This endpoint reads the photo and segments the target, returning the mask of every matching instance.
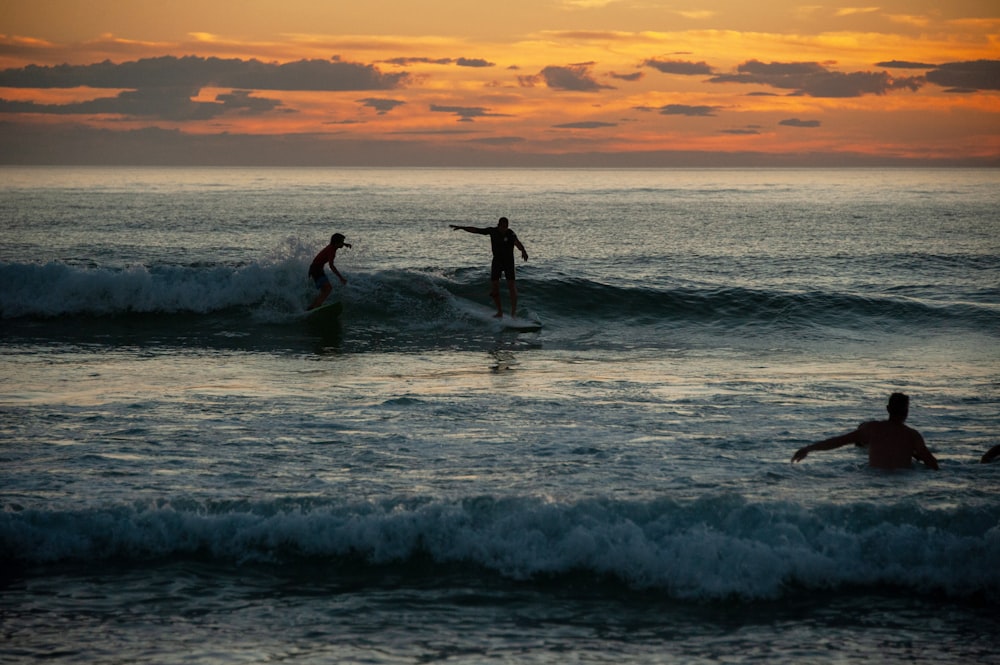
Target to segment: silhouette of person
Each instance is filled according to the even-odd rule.
[[[338,249],[344,247],[351,248],[351,244],[345,243],[345,235],[336,233],[331,236],[330,243],[319,252],[313,260],[309,269],[309,277],[313,279],[316,287],[320,289],[320,293],[314,300],[307,309],[311,310],[321,305],[332,291],[332,286],[323,266],[328,263],[331,270],[340,280],[342,284],[346,284],[346,280],[334,265],[334,261]]]
[[[516,317],[517,307],[517,292],[515,272],[514,248],[520,249],[523,261],[528,261],[528,255],[523,245],[519,240],[513,230],[509,229],[509,220],[505,217],[501,217],[496,227],[487,227],[483,228],[457,225],[448,225],[454,230],[462,230],[472,233],[490,236],[492,253],[493,257],[491,267],[491,290],[490,294],[497,308],[496,318],[503,318],[503,311],[499,287],[500,276],[505,274],[510,297],[510,311],[512,317]]]
[[[846,434],[834,437],[800,448],[794,455],[791,461],[795,463],[805,458],[808,453],[821,450],[832,450],[852,443],[868,448],[869,466],[881,469],[897,469],[912,468],[911,458],[917,458],[928,467],[935,470],[939,468],[937,460],[927,448],[923,438],[918,431],[904,424],[909,411],[909,397],[902,393],[892,393],[887,406],[889,417],[886,421],[871,421],[863,423],[855,430]]]

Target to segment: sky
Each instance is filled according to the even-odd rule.
[[[1,0],[0,5],[0,163],[13,164],[699,167],[704,166],[1000,166],[1000,4],[994,0],[836,0],[504,0],[494,3],[469,0]]]

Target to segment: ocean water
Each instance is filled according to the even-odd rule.
[[[997,170],[603,170],[0,168],[0,662],[226,663],[829,663],[1000,662],[1000,463],[980,464],[981,454],[1000,442],[1000,174]],[[818,453],[790,465],[795,449],[885,415],[886,397],[895,390],[911,395],[910,424],[922,432],[942,468],[880,473],[853,447]],[[490,226],[506,215],[531,256],[517,265],[521,312],[544,323],[540,332],[506,331],[477,312],[488,306],[489,239],[447,228],[449,224]],[[349,282],[332,295],[345,305],[340,320],[313,323],[301,314],[314,293],[306,266],[334,231],[348,236],[336,263]]]

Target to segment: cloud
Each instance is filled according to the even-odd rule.
[[[107,61],[89,65],[29,66],[0,71],[0,87],[25,88],[72,88],[76,87],[142,89],[165,87],[226,87],[253,90],[316,91],[380,90],[396,88],[406,83],[409,77],[407,73],[384,74],[370,65],[332,60],[302,60],[281,64],[237,59],[162,56],[117,64]]]
[[[455,64],[462,67],[470,67],[474,68],[487,67],[492,67],[496,64],[483,59],[475,58],[467,58],[461,57],[455,60]]]
[[[554,128],[563,129],[595,129],[609,127],[615,127],[619,125],[616,123],[612,123],[596,121],[582,121],[555,125],[553,125]]]
[[[438,58],[416,57],[399,57],[381,61],[385,63],[400,66],[406,66],[416,64],[426,64],[447,65],[454,64],[461,67],[493,67],[495,64],[484,59],[459,57],[460,58]]]
[[[755,128],[736,128],[732,129],[727,129],[721,130],[721,133],[735,135],[758,135],[761,133]]]
[[[860,72],[844,73],[832,71],[816,62],[764,63],[753,59],[739,65],[737,74],[715,76],[708,81],[714,83],[735,83],[768,85],[775,88],[794,90],[799,94],[823,98],[838,98],[857,97],[866,94],[883,95],[893,90],[904,89],[915,91],[923,85],[923,77],[894,78],[886,72]]]
[[[894,23],[907,27],[913,27],[921,29],[925,29],[932,23],[932,19],[926,15],[894,14],[884,14],[885,18]]]
[[[460,122],[473,122],[475,118],[484,117],[506,117],[504,114],[490,113],[483,107],[472,107],[452,106],[436,105],[433,104],[429,107],[431,112],[450,113],[458,116]]]
[[[960,89],[989,90],[1000,90],[1000,60],[980,60],[974,61],[947,63],[941,65],[926,74],[926,80],[940,86]]]
[[[478,133],[477,130],[469,129],[417,129],[413,130],[398,130],[389,133],[395,136],[463,136]]]
[[[223,93],[216,96],[216,101],[222,104],[227,111],[232,110],[236,110],[248,115],[255,115],[267,113],[283,105],[279,100],[258,97],[254,97],[252,91],[240,90],[235,90],[229,93]]]
[[[850,16],[860,14],[867,14],[879,12],[881,8],[879,7],[845,7],[847,8],[842,8],[835,11],[834,15],[838,17]]]
[[[581,42],[622,42],[633,43],[639,40],[647,39],[642,34],[628,31],[598,30],[542,30],[537,36],[548,39],[567,41],[577,44]]]
[[[511,136],[502,136],[500,137],[488,137],[469,139],[469,143],[477,143],[491,145],[511,145],[525,142],[525,139],[521,137]]]
[[[621,0],[561,0],[561,4],[566,8],[573,9],[585,9],[602,8],[620,1]]]
[[[109,61],[87,65],[29,66],[0,71],[0,87],[41,89],[87,87],[98,89],[125,89],[115,96],[67,104],[38,104],[30,102],[0,101],[0,113],[74,114],[112,114],[174,121],[207,120],[224,114],[259,115],[269,113],[282,106],[281,101],[252,95],[255,90],[312,91],[381,90],[398,87],[408,80],[408,73],[384,74],[370,65],[329,60],[303,60],[280,64],[252,60],[164,56],[115,64]],[[213,102],[195,101],[201,88],[209,86],[234,88],[231,92],[219,94]]]
[[[916,62],[891,60],[893,61],[888,61],[876,63],[875,66],[887,68],[906,69],[935,69],[938,65]]]
[[[655,58],[645,60],[642,65],[653,68],[663,73],[681,75],[711,75],[713,72],[713,68],[704,62],[692,63],[694,62],[661,60]]]
[[[0,99],[0,113],[30,113],[64,115],[87,114],[111,114],[174,121],[206,120],[215,118],[227,113],[237,112],[243,115],[263,115],[283,105],[277,100],[253,96],[250,91],[239,90],[217,96],[214,102],[193,101],[198,91],[190,88],[158,87],[146,89],[124,91],[115,96],[67,104],[37,104],[33,102],[16,102]]]
[[[718,15],[718,11],[708,10],[675,10],[675,13],[685,18],[696,20],[705,20],[713,18]]]
[[[656,111],[663,115],[680,115],[692,117],[709,117],[714,116],[719,107],[700,105],[693,105],[671,104],[657,108],[651,107],[633,107],[637,110],[644,111]]]
[[[1000,167],[996,153],[928,158],[849,152],[789,152],[783,153],[739,151],[710,152],[650,149],[605,152],[579,151],[553,153],[538,151],[536,141],[528,139],[518,146],[489,145],[488,136],[481,142],[469,135],[460,143],[469,150],[459,149],[454,141],[444,151],[436,147],[433,131],[362,140],[346,133],[338,136],[325,133],[269,134],[245,134],[237,132],[206,134],[151,128],[128,130],[91,127],[74,123],[40,124],[0,122],[0,164],[134,165],[317,166],[501,166],[568,167],[679,167],[850,166],[913,166],[933,164],[943,166]],[[450,131],[456,140],[461,140],[462,131]]]
[[[415,64],[434,64],[445,65],[450,64],[454,61],[450,58],[440,58],[434,59],[426,57],[398,57],[380,61],[381,62],[398,66],[407,66]]]
[[[783,126],[787,126],[803,128],[814,128],[820,126],[820,121],[814,120],[801,120],[797,118],[781,120],[778,124]]]
[[[615,72],[610,72],[609,76],[616,79],[630,82],[634,82],[640,80],[644,77],[644,72],[637,72],[629,74],[619,74]]]
[[[603,85],[594,80],[590,73],[591,63],[583,63],[564,66],[549,66],[544,68],[537,77],[529,77],[531,86],[538,81],[538,77],[545,81],[546,85],[552,89],[582,92],[594,92],[603,89],[614,89],[613,86]],[[527,77],[518,77],[523,80]]]
[[[406,104],[405,101],[381,98],[364,98],[356,101],[366,107],[374,109],[379,115],[383,115],[394,109],[398,106]]]

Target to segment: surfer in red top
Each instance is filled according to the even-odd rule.
[[[330,243],[317,254],[309,268],[309,277],[313,279],[316,286],[321,292],[307,309],[311,310],[321,305],[332,291],[332,286],[329,279],[325,273],[324,265],[329,264],[330,269],[340,280],[342,284],[346,284],[346,280],[334,265],[334,261],[338,249],[344,247],[351,248],[351,244],[345,243],[345,235],[336,233],[331,236]]]

